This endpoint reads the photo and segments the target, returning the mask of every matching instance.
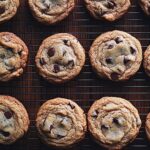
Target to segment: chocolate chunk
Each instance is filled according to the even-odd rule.
[[[1,134],[6,137],[10,136],[10,133],[8,132],[6,132],[2,130],[0,130],[0,134]]]
[[[101,127],[102,131],[104,129],[105,130],[109,129],[109,127],[105,125],[102,125]]]
[[[109,64],[113,64],[113,61],[111,57],[107,58],[106,59],[106,63]]]
[[[0,7],[0,14],[3,14],[5,12],[5,8],[4,7]]]
[[[69,61],[68,62],[68,66],[73,67],[74,66],[74,62],[75,61],[71,60]]]
[[[66,136],[58,135],[57,134],[57,139],[60,139],[65,137]]]
[[[109,44],[108,47],[108,49],[111,49],[115,46],[113,44]]]
[[[46,63],[45,59],[43,57],[41,58],[40,59],[40,63],[41,65],[45,65]]]
[[[50,125],[50,133],[51,131],[54,127],[53,125]]]
[[[54,64],[54,68],[53,72],[56,73],[58,73],[60,70],[60,66],[58,64]]]
[[[129,58],[124,57],[124,63],[125,65],[131,61],[128,59]]]
[[[12,51],[13,53],[13,49],[11,48],[7,48],[8,51]]]
[[[68,105],[73,109],[76,107],[72,104],[70,103]]]
[[[49,48],[47,53],[49,57],[51,57],[55,55],[55,49],[54,48],[50,48],[50,50]]]
[[[113,122],[118,125],[120,125],[118,119],[119,118],[113,118]]]
[[[11,111],[8,111],[4,112],[5,117],[8,119],[12,118],[12,114],[13,115]]]
[[[112,73],[111,75],[111,79],[115,81],[118,80],[119,76],[120,75],[116,73]]]
[[[64,39],[63,41],[66,46],[68,42],[69,41]]]
[[[112,9],[114,9],[116,7],[116,3],[113,1],[108,1],[107,6],[107,8]]]
[[[134,54],[136,53],[136,49],[131,46],[130,47],[131,54],[135,55]]]
[[[22,50],[18,52],[19,56],[23,55],[22,54]]]
[[[123,42],[121,38],[119,37],[118,36],[115,40],[118,45],[120,43]]]
[[[99,114],[98,110],[96,110],[92,113],[92,117],[97,118],[98,116],[98,112]]]

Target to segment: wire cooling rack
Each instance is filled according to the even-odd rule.
[[[133,0],[132,6],[127,14],[117,22],[113,23],[108,23],[100,21],[97,21],[90,17],[85,8],[83,0],[76,0],[77,4],[75,9],[69,17],[57,25],[53,26],[45,26],[37,22],[32,16],[27,4],[27,0],[22,0],[20,9],[14,19],[0,26],[0,31],[9,31],[14,33],[21,37],[25,41],[29,48],[30,52],[29,60],[27,68],[23,76],[10,82],[0,84],[0,94],[10,95],[15,97],[23,103],[29,112],[31,123],[29,131],[27,135],[16,143],[10,146],[0,146],[0,150],[48,150],[53,148],[48,148],[39,141],[35,126],[35,117],[38,109],[46,100],[57,97],[62,97],[69,98],[75,101],[87,112],[89,108],[95,100],[105,96],[118,96],[127,99],[133,103],[139,111],[143,121],[143,125],[138,136],[135,141],[125,149],[147,150],[150,149],[144,130],[144,124],[145,118],[150,109],[150,80],[145,74],[142,67],[136,75],[130,80],[124,83],[115,83],[98,78],[92,70],[89,61],[88,53],[90,46],[95,38],[102,33],[108,31],[116,29],[125,31],[138,38],[141,42],[143,47],[143,52],[149,44],[150,34],[150,19],[145,16],[139,7],[137,0]],[[86,64],[80,75],[76,79],[61,86],[54,86],[43,80],[36,71],[34,59],[39,46],[43,39],[51,35],[60,32],[67,32],[76,36],[84,47],[86,51]],[[98,150],[103,149],[92,141],[88,133],[87,132],[85,139],[71,150]]]

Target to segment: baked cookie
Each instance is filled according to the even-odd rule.
[[[148,47],[144,53],[144,59],[143,64],[145,71],[149,77],[150,75],[150,46],[148,46]]]
[[[72,35],[65,33],[59,33],[61,34],[56,34],[49,37],[45,39],[40,47],[36,56],[36,64],[38,69],[41,76],[46,79],[50,82],[55,83],[63,83],[67,81],[72,79],[79,74],[85,62],[85,52],[83,48],[80,44],[78,40]]]
[[[13,143],[17,140],[24,136],[24,135],[27,131],[29,126],[29,118],[26,110],[22,104],[16,99],[12,97],[8,96],[4,96],[0,95],[0,144],[5,144],[5,145]]]
[[[0,0],[0,23],[1,23],[5,22],[9,20],[13,17],[14,17],[17,12],[17,10],[19,6],[20,3],[19,0]]]
[[[23,69],[25,68],[27,62],[28,56],[28,49],[24,42],[18,37],[15,34],[7,32],[1,32],[0,35],[0,81],[7,81],[12,79],[16,77],[18,77],[23,73]]]
[[[48,25],[53,24],[59,22],[68,16],[73,9],[74,9],[75,5],[75,0],[28,0],[31,11],[33,15],[38,21]]]
[[[145,128],[148,139],[150,140],[150,113],[149,113],[146,118]]]
[[[62,98],[55,98],[44,103],[39,110],[38,115],[37,113],[36,125],[41,138],[47,145],[55,147],[64,148],[69,147],[80,141],[84,138],[86,130],[87,130],[86,121],[86,117],[82,109],[74,102],[70,100]]]
[[[142,9],[145,13],[146,15],[150,16],[150,0],[139,0],[140,5]]]
[[[110,21],[114,21],[118,19],[124,15],[128,10],[131,5],[130,0],[85,0],[85,3],[88,10],[93,17],[97,19]]]
[[[94,102],[94,103],[91,107],[88,113],[88,127],[90,132],[97,143],[104,147],[108,149],[114,150],[115,149],[121,149],[129,143],[133,141],[136,137],[139,132],[139,130],[141,126],[141,122],[137,109],[129,102],[124,99],[115,97],[104,97]]]
[[[115,30],[115,31],[105,33],[101,35],[95,40],[90,49],[89,54],[91,62],[93,68],[99,76],[115,81],[126,80],[128,79],[136,73],[140,67],[142,59],[142,50],[140,42],[135,38],[127,33],[120,31]]]

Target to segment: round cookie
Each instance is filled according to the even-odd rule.
[[[132,76],[139,70],[141,64],[142,58],[142,50],[140,42],[135,38],[129,34],[125,32],[115,30],[115,31],[108,32],[101,35],[94,41],[89,52],[89,53],[91,64],[94,70],[100,77],[107,78],[114,81],[120,81],[129,79]]]
[[[146,15],[150,16],[150,0],[139,0],[140,5],[142,9]]]
[[[145,71],[149,77],[150,75],[150,46],[148,46],[148,47],[144,53],[144,59],[143,64]]]
[[[40,22],[48,25],[57,23],[58,22],[59,22],[68,16],[74,8],[75,6],[75,0],[28,0],[31,11],[34,17]]]
[[[86,122],[86,117],[83,110],[74,102],[70,100],[62,98],[54,98],[56,99],[49,100],[42,105],[37,115],[36,124],[38,131],[43,142],[50,146],[61,148],[64,148],[69,147],[80,141],[84,138],[87,129]]]
[[[109,21],[114,21],[118,19],[124,15],[128,10],[131,5],[130,0],[85,0],[85,3],[88,10],[93,17],[97,19]]]
[[[16,77],[18,77],[23,73],[23,69],[25,68],[27,62],[28,56],[28,49],[24,42],[18,37],[15,34],[7,32],[1,32],[0,35],[0,81],[8,81]]]
[[[3,145],[11,144],[18,140],[19,139],[25,135],[28,130],[29,124],[29,118],[26,110],[22,104],[16,99],[12,97],[8,96],[4,96],[0,95],[0,144],[5,144]]]
[[[17,12],[17,10],[20,4],[19,0],[1,0],[0,3],[0,23],[1,23],[5,22],[9,20],[13,17],[14,17]]]
[[[94,102],[94,103],[91,107],[88,113],[88,127],[90,132],[97,143],[104,147],[108,149],[114,150],[117,149],[121,149],[129,143],[133,141],[136,137],[139,132],[139,130],[141,126],[141,122],[137,109],[129,102],[124,99],[115,97],[104,97],[100,99]]]
[[[65,33],[59,33],[61,34],[56,34],[49,37],[45,39],[40,47],[36,56],[36,64],[38,69],[41,76],[47,80],[52,83],[63,83],[72,79],[77,76],[80,72],[85,62],[85,52],[83,48],[77,39],[72,35]]]
[[[150,113],[149,113],[146,118],[145,128],[147,136],[147,137],[150,141]]]

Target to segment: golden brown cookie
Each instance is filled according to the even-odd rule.
[[[150,113],[149,113],[146,118],[145,128],[147,136],[147,137],[150,141]]]
[[[100,99],[94,102],[94,103],[91,107],[88,113],[88,127],[90,132],[97,143],[106,148],[112,150],[119,149],[117,150],[121,149],[129,143],[133,141],[136,137],[139,132],[139,130],[141,126],[141,121],[137,110],[131,103],[124,99],[115,97],[104,97]]]
[[[94,41],[89,52],[89,53],[91,64],[94,70],[99,76],[103,78],[107,78],[114,81],[120,81],[129,79],[132,76],[139,70],[142,60],[142,50],[140,42],[134,37],[127,33],[126,32],[114,30],[115,31],[108,32],[101,35]]]
[[[1,0],[0,3],[0,23],[7,22],[5,21],[12,19],[10,18],[14,17],[17,12],[17,10],[19,6],[20,3],[19,0]]]
[[[24,134],[28,131],[29,123],[29,118],[26,110],[22,104],[16,99],[13,97],[8,96],[4,96],[0,95],[0,144],[9,144],[13,143],[17,140],[24,136]]]
[[[85,3],[88,10],[93,17],[97,19],[110,21],[114,21],[118,19],[124,15],[128,10],[131,5],[130,0],[85,0]]]
[[[144,59],[143,64],[145,71],[149,77],[150,75],[150,47],[149,45],[144,53]]]
[[[75,0],[28,0],[31,11],[33,15],[38,21],[48,25],[53,24],[59,22],[68,16],[73,9],[74,9],[75,5]]]
[[[0,81],[8,81],[16,77],[18,77],[22,74],[27,62],[28,56],[28,49],[24,42],[18,37],[15,34],[7,32],[1,32],[0,35]]]
[[[64,33],[59,33],[61,34],[56,34],[49,37],[44,40],[41,45],[36,56],[36,64],[38,69],[41,76],[47,80],[52,83],[63,83],[72,79],[77,76],[80,72],[85,62],[85,52],[83,48],[77,39],[77,38],[70,34]]]
[[[146,15],[150,16],[150,0],[139,0],[140,5],[142,9]]]
[[[36,125],[41,138],[47,145],[56,147],[63,148],[69,147],[76,143],[77,143],[83,139],[85,135],[86,129],[87,131],[86,122],[86,117],[83,110],[74,102],[70,100],[62,98],[55,98],[44,103],[39,110],[38,115],[37,113]]]

